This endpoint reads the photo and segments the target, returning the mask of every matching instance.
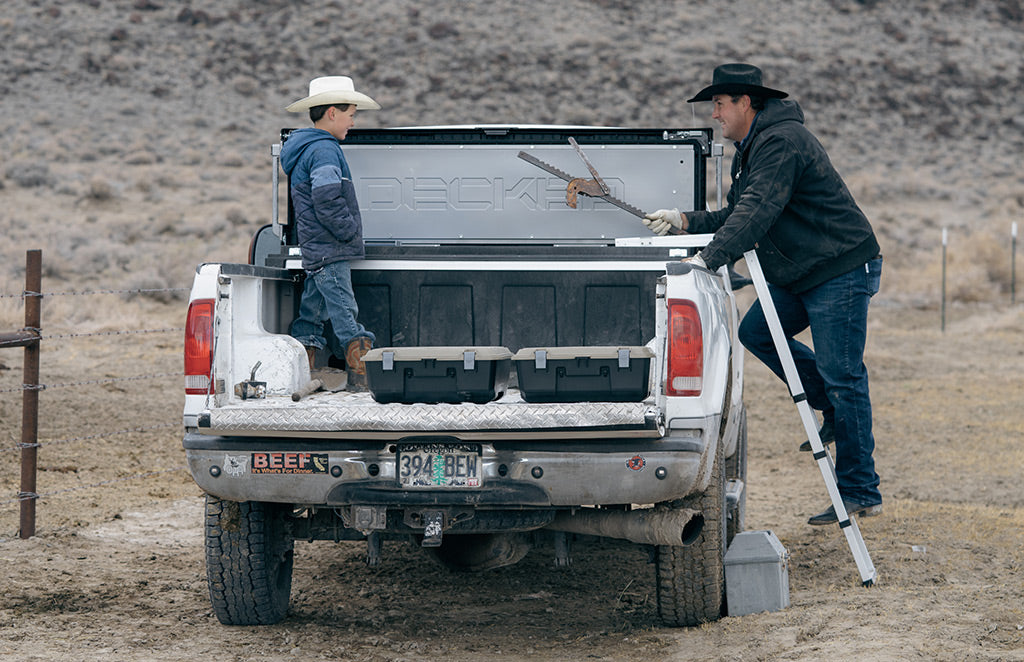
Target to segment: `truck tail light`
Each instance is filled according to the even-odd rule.
[[[703,386],[703,344],[701,320],[696,305],[693,301],[681,299],[669,299],[668,304],[668,374],[666,384],[666,396],[697,396],[701,394]]]
[[[184,356],[185,392],[191,395],[204,395],[209,393],[212,380],[213,329],[215,301],[211,299],[201,299],[191,302],[188,311],[185,329]]]

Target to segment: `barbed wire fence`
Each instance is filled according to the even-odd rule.
[[[941,272],[940,295],[940,328],[944,333],[946,329],[948,290],[948,270],[950,238],[950,229],[944,226],[941,230]],[[1009,249],[1009,302],[1012,308],[1017,302],[1017,271],[1016,262],[1018,231],[1018,224],[1015,220],[1010,226]]]
[[[24,347],[23,383],[17,387],[0,389],[0,394],[22,392],[22,414],[20,442],[9,448],[0,448],[0,453],[17,452],[21,454],[19,491],[15,497],[6,500],[0,499],[0,509],[19,504],[19,538],[26,539],[35,536],[37,503],[43,498],[54,497],[187,470],[185,466],[163,468],[43,493],[37,492],[38,453],[40,448],[85,441],[115,438],[122,435],[144,433],[181,426],[179,421],[107,431],[102,433],[40,442],[38,433],[39,393],[44,390],[142,381],[182,376],[179,371],[44,384],[40,382],[40,347],[42,342],[92,337],[179,333],[185,330],[179,327],[44,335],[41,323],[41,303],[44,297],[125,294],[134,295],[187,292],[188,288],[115,289],[43,293],[41,285],[42,255],[41,250],[28,250],[26,254],[26,284],[23,293],[0,293],[0,299],[21,298],[25,309],[25,323],[22,328],[11,332],[0,332],[0,349]]]

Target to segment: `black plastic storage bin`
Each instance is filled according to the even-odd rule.
[[[505,347],[473,346],[450,346],[446,347],[388,347],[372,349],[362,358],[366,366],[368,386],[374,399],[381,403],[486,403],[501,397],[506,390],[511,366],[511,351]]]
[[[530,403],[555,402],[628,402],[645,400],[649,392],[650,362],[655,353],[645,346],[590,346],[586,347],[538,347],[521,349],[512,358],[516,367],[522,398]]]

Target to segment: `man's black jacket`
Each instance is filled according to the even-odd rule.
[[[831,163],[822,145],[805,127],[803,112],[795,101],[771,99],[766,102],[741,150],[734,156],[731,173],[733,182],[724,209],[712,212],[687,212],[690,233],[714,233],[715,237],[700,253],[708,267],[714,269],[734,261],[755,246],[767,281],[798,294],[861,265],[879,254],[879,247],[870,224]]]

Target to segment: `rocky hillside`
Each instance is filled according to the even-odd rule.
[[[251,230],[269,218],[268,148],[280,127],[305,124],[305,118],[284,113],[283,106],[304,95],[311,76],[347,73],[385,109],[358,115],[359,126],[462,123],[581,123],[638,127],[710,125],[708,104],[685,104],[723,61],[750,61],[764,68],[768,85],[787,90],[805,109],[810,127],[820,136],[878,229],[895,269],[935,254],[940,226],[951,226],[965,236],[1008,234],[1010,222],[1024,217],[1024,185],[1020,171],[1024,123],[1017,107],[1024,96],[1024,7],[1021,0],[768,0],[731,3],[610,0],[413,2],[397,0],[225,0],[214,2],[162,0],[5,0],[0,25],[0,117],[6,155],[0,173],[0,227],[11,240],[2,248],[7,265],[20,265],[24,248],[42,246],[53,278],[185,283],[195,261],[241,257]],[[981,274],[980,292],[1005,287],[1006,273]],[[997,251],[1005,240],[986,239],[970,251]],[[4,281],[17,277],[17,267],[7,266]]]

